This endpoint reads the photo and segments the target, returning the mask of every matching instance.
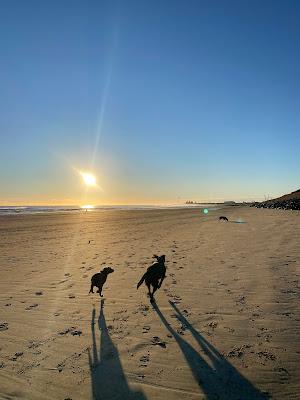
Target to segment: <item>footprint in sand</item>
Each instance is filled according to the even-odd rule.
[[[225,326],[224,325],[224,329],[226,329],[231,333],[235,332],[235,329]]]
[[[246,302],[245,296],[241,296],[240,298],[236,300],[236,303],[245,304]]]
[[[73,336],[80,336],[82,333],[82,331],[78,329],[77,328],[72,326],[72,327],[64,329],[63,331],[58,332],[58,334],[62,336],[64,335],[71,334]]]
[[[273,370],[279,373],[279,378],[282,383],[289,380],[290,378],[290,374],[286,369],[282,367],[278,367]]]
[[[138,366],[143,367],[147,367],[149,362],[149,355],[144,355],[146,356],[142,356],[139,361],[140,361],[140,365]]]
[[[243,345],[239,347],[234,347],[232,350],[227,353],[227,357],[232,358],[240,358],[244,356],[245,350],[251,348],[251,345]]]
[[[182,298],[179,296],[175,295],[174,297],[173,295],[173,303],[175,304],[179,304],[181,302]]]
[[[184,309],[182,312],[182,314],[186,317],[187,317],[191,314],[188,310]]]
[[[186,331],[186,326],[182,324],[181,327],[176,330],[178,334],[183,335],[184,335],[185,329]]]
[[[146,325],[143,327],[143,332],[141,333],[148,333],[151,328],[150,326]]]
[[[74,299],[75,297],[75,295],[73,294],[69,294],[69,296],[67,296],[71,299]]]
[[[214,330],[218,326],[218,322],[214,321],[211,322],[206,325],[207,326]]]
[[[135,314],[139,312],[143,315],[146,316],[149,310],[149,306],[144,304],[140,304],[137,310],[137,311],[132,312]]]
[[[34,349],[40,346],[41,344],[41,342],[36,342],[33,340],[29,340],[29,342],[27,346],[29,349]]]
[[[1,322],[0,325],[0,331],[3,331],[8,330],[8,323],[6,322]]]
[[[154,336],[151,343],[153,345],[157,345],[163,348],[166,348],[166,342],[165,342],[158,337],[156,336]]]
[[[43,292],[42,291],[38,291],[34,293],[36,294],[35,295],[39,296],[43,295]]]
[[[30,310],[39,306],[38,305],[37,303],[30,305],[24,309],[29,310]]]
[[[276,356],[270,352],[266,351],[261,351],[257,353],[259,357],[259,358],[263,358],[266,362],[266,360],[274,361],[276,360]]]
[[[15,361],[25,353],[21,352],[17,352],[14,354],[15,355],[11,357],[10,360]]]

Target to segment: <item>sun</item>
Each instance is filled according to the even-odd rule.
[[[93,174],[84,172],[80,172],[81,175],[85,184],[88,186],[96,186],[96,178]]]

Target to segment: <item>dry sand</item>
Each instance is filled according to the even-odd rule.
[[[137,211],[114,211],[73,214],[10,216],[0,217],[0,399],[73,399],[126,399],[140,400],[179,399],[241,399],[300,399],[300,380],[299,231],[300,213],[296,212],[240,207],[231,207],[221,211],[212,211],[206,216],[196,209]],[[151,261],[152,253],[167,255],[167,277],[157,296],[157,307],[151,307],[144,284],[137,292],[136,284]],[[99,294],[88,295],[91,275],[100,269],[102,263],[115,267],[115,272],[109,276],[104,291],[105,300],[101,312]],[[217,221],[220,214],[228,216],[230,223]],[[239,218],[246,223],[233,223]]]

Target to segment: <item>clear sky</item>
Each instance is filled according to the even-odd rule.
[[[13,0],[0,3],[0,204],[134,204],[183,202],[187,200],[235,200],[262,199],[266,196],[276,196],[299,188],[300,156],[300,2],[296,1],[156,0],[89,1],[85,0]],[[83,184],[78,170],[91,171],[96,175],[99,186],[87,189]]]

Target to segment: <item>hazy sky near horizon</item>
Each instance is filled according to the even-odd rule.
[[[110,204],[180,202],[191,200],[261,199],[268,195],[275,196],[299,189],[300,107],[300,1],[157,0],[82,1],[74,0],[25,1],[1,1],[0,24],[0,204]],[[100,186],[86,190],[77,170],[94,171]]]

